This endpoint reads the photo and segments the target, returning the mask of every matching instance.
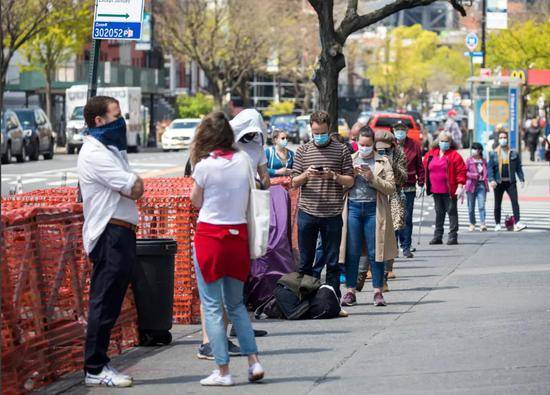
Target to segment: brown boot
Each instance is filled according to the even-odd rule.
[[[369,272],[359,272],[358,280],[357,282],[356,289],[358,292],[362,291],[363,288],[366,280],[368,277],[368,273],[371,273]]]

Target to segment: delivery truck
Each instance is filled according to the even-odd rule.
[[[141,87],[103,87],[97,89],[97,95],[114,97],[119,103],[122,115],[126,119],[128,152],[138,152],[140,146],[142,142],[143,129],[141,97]],[[66,128],[67,150],[68,154],[73,154],[80,149],[83,143],[83,136],[87,127],[84,120],[83,111],[84,106],[87,100],[87,85],[74,85],[66,90]]]

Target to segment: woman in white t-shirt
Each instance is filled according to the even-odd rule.
[[[232,128],[222,112],[215,112],[204,118],[197,130],[191,148],[190,157],[194,170],[192,177],[195,181],[191,195],[192,204],[200,210],[194,242],[195,254],[195,267],[200,296],[205,318],[205,326],[218,369],[201,381],[202,385],[228,386],[234,384],[229,371],[228,341],[223,318],[224,306],[236,330],[242,354],[247,355],[249,363],[248,378],[251,382],[261,380],[264,375],[264,371],[258,360],[258,351],[249,317],[243,299],[243,287],[249,273],[250,263],[246,215],[250,190],[251,167],[247,155],[235,148]]]

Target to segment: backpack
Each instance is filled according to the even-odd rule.
[[[301,300],[291,289],[281,284],[278,283],[274,291],[275,301],[285,319],[294,320],[302,318],[308,312],[310,305],[310,300],[308,299]]]
[[[515,222],[515,218],[512,214],[512,216],[506,216],[505,222],[505,226],[508,231],[513,231],[514,229]]]
[[[320,287],[315,296],[311,299],[308,314],[309,318],[316,319],[327,319],[339,317],[339,314],[341,310],[340,301],[333,287],[325,284]]]
[[[266,318],[275,319],[283,319],[285,318],[282,312],[277,303],[276,297],[272,295],[272,296],[259,306],[254,312],[255,318],[258,319],[268,319]]]

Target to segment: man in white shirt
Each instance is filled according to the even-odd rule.
[[[78,158],[78,172],[80,192],[82,196],[84,212],[83,240],[84,248],[93,263],[93,269],[90,288],[88,321],[85,346],[85,383],[89,386],[127,387],[132,385],[132,378],[117,371],[110,366],[107,354],[111,331],[119,315],[136,259],[136,232],[138,220],[138,212],[135,201],[143,195],[144,189],[143,180],[130,169],[126,152],[126,125],[117,100],[107,96],[97,96],[90,99],[84,108],[84,117],[89,130]]]

